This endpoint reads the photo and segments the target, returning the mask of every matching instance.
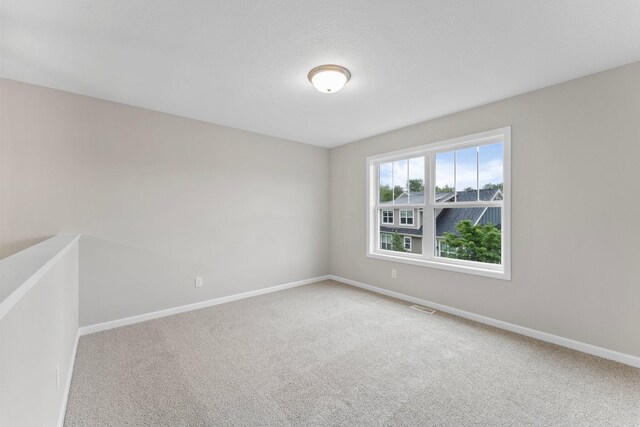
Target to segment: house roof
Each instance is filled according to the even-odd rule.
[[[410,192],[410,194],[404,192],[393,201],[380,203],[382,205],[388,205],[419,204],[424,203],[425,197],[424,191],[418,192]],[[464,202],[476,201],[476,190],[472,190],[468,191],[457,191],[457,201]],[[499,190],[497,189],[481,189],[479,192],[480,201],[488,201],[493,200]],[[436,202],[454,201],[447,199],[452,199],[454,194],[453,192],[438,192],[436,195]]]
[[[499,208],[464,208],[448,209],[444,208],[439,214],[436,219],[436,236],[441,236],[446,232],[457,234],[456,226],[460,221],[469,220],[473,225],[480,221],[485,211],[492,217],[492,221],[499,229],[501,226],[500,221]],[[471,191],[462,191],[457,193],[457,201],[464,202],[469,202],[476,201],[476,190]],[[480,201],[486,201],[493,200],[500,190],[496,189],[480,190]]]
[[[404,235],[411,235],[421,237],[423,236],[423,226],[418,229],[412,228],[398,227],[380,226],[380,232],[396,233]]]
[[[420,204],[424,203],[425,198],[424,191],[418,192],[410,192],[410,194],[404,192],[396,198],[394,202],[384,202],[380,205],[395,205],[410,204]],[[454,195],[451,191],[447,193],[436,193],[436,201],[441,202]]]
[[[443,209],[436,219],[436,236],[441,236],[446,232],[457,234],[456,225],[461,221],[468,220],[475,224],[486,208],[461,208],[459,209]]]
[[[456,226],[460,221],[469,220],[473,224],[490,222],[501,228],[499,208],[446,208],[441,210],[436,219],[436,236],[441,236],[447,232],[457,234]],[[379,231],[408,235],[423,236],[423,228],[395,227],[381,226]],[[412,203],[423,203],[424,199],[424,192],[413,192],[410,196],[404,193],[396,199],[394,207],[402,208],[402,204],[407,204],[410,199]],[[457,192],[457,200],[461,202],[472,202],[476,200],[476,190],[464,191]],[[500,190],[496,189],[489,189],[487,190],[480,190],[480,201],[486,201],[493,200]],[[436,200],[442,202],[453,197],[453,192],[448,193],[436,193]]]

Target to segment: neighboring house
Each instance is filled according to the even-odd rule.
[[[392,236],[396,233],[402,236],[405,251],[418,254],[422,254],[423,218],[423,208],[403,208],[402,205],[410,204],[424,204],[424,192],[413,192],[410,194],[404,193],[395,200],[381,205],[389,205],[381,209],[380,240],[382,249],[392,250]],[[442,240],[445,232],[457,234],[456,226],[460,221],[469,220],[473,225],[490,223],[495,224],[497,228],[501,229],[501,217],[500,208],[468,208],[442,209],[436,213],[436,256],[447,256],[450,252]],[[494,200],[502,196],[502,192],[498,188],[489,190],[480,190],[480,200],[487,201]],[[457,201],[476,201],[476,190],[471,191],[461,191],[457,193]],[[436,194],[436,202],[445,202],[453,199],[454,192]]]

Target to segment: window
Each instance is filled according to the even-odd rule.
[[[388,234],[381,234],[381,249],[386,250],[392,250],[392,236]]]
[[[411,237],[407,236],[405,236],[404,239],[404,249],[407,251],[411,252]]]
[[[400,210],[400,224],[405,225],[414,225],[413,216],[414,211],[412,210]]]
[[[385,224],[392,224],[394,223],[393,214],[393,210],[383,210],[382,213],[382,223]]]
[[[367,256],[383,259],[510,280],[510,131],[508,127],[477,134],[367,158],[368,183]],[[382,224],[393,224],[393,208],[398,209],[399,226],[412,226],[411,236],[400,236],[401,229],[381,228]]]

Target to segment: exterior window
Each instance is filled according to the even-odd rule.
[[[412,225],[414,224],[414,220],[413,216],[414,212],[413,210],[400,210],[400,224],[405,225]]]
[[[407,236],[405,236],[404,239],[404,249],[407,251],[411,252],[411,246],[412,248],[411,242],[412,244],[411,237]]]
[[[388,234],[381,234],[381,249],[386,250],[392,250],[392,236]]]
[[[393,214],[393,210],[382,210],[382,223],[385,224],[393,224],[394,222]]]
[[[509,127],[368,158],[368,188],[367,255],[371,257],[510,280],[510,159],[511,131]],[[393,226],[394,209],[398,210],[399,221]]]

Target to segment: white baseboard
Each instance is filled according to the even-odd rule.
[[[600,347],[518,325],[484,316],[441,304],[370,285],[341,277],[333,275],[329,275],[329,279],[409,302],[430,307],[450,314],[509,331],[558,345],[639,368],[640,368],[640,357],[635,356]]]
[[[65,386],[63,390],[63,397],[61,402],[61,406],[59,410],[59,414],[57,424],[58,427],[63,427],[65,418],[66,411],[70,389],[74,368],[80,333],[79,329],[76,334],[74,345],[71,356],[71,360],[69,365],[69,369],[66,380]]]
[[[199,302],[143,314],[101,323],[85,326],[78,329],[81,336],[150,320],[190,311],[226,303],[256,296],[279,291],[309,284],[329,279],[328,275],[317,277],[261,289]]]

